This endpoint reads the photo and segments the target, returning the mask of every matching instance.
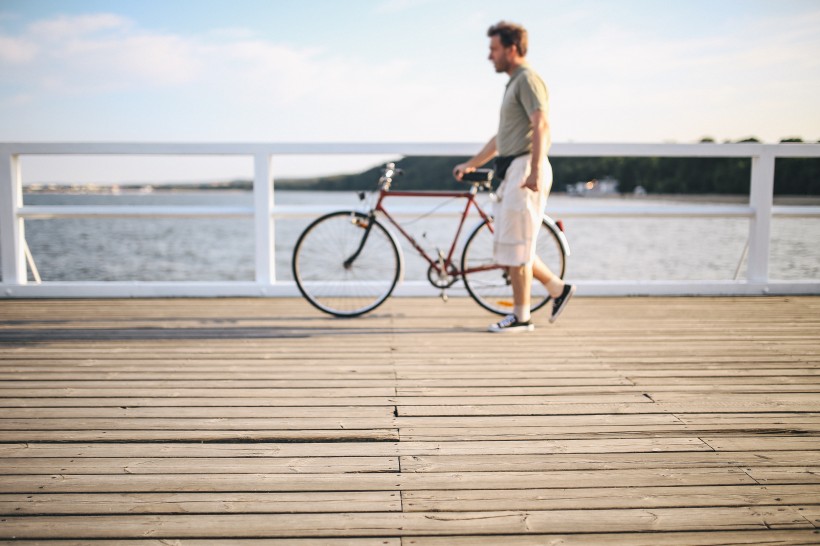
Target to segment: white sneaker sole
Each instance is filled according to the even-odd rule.
[[[530,324],[525,326],[518,326],[503,328],[499,328],[494,324],[488,327],[487,331],[493,333],[518,333],[529,332],[534,331],[534,324]]]

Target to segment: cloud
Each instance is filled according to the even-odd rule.
[[[0,65],[4,68],[2,78],[21,86],[31,93],[50,92],[77,94],[105,92],[132,88],[174,85],[191,81],[196,75],[200,67],[187,40],[177,36],[140,31],[128,20],[112,14],[100,14],[71,17],[65,16],[36,22],[30,25],[18,36],[0,36]]]
[[[813,134],[809,120],[820,121],[817,101],[805,100],[806,89],[820,90],[817,76],[820,57],[806,53],[820,50],[820,37],[815,30],[820,22],[819,13],[745,20],[741,17],[708,32],[662,33],[655,28],[634,28],[622,22],[605,22],[574,43],[563,42],[564,48],[545,53],[538,65],[551,67],[547,75],[553,94],[555,139],[628,141],[635,140],[697,139],[706,134],[721,135],[735,138],[752,134],[773,142],[789,132]],[[798,104],[803,116],[795,115]]]
[[[417,8],[434,3],[435,0],[383,0],[376,8],[377,13],[389,13],[389,14],[402,12],[408,10]]]
[[[191,86],[249,97],[265,96],[290,101],[300,98],[322,96],[328,99],[372,95],[383,75],[399,75],[407,70],[406,63],[395,61],[372,67],[366,62],[339,56],[317,48],[297,48],[256,38],[252,31],[240,28],[222,29],[201,37],[148,31],[117,15],[99,14],[74,17],[62,17],[33,23],[19,36],[0,35],[0,61],[5,69],[0,78],[18,82],[30,91],[48,91],[52,93],[87,94]]]
[[[426,69],[401,57],[378,62],[316,47],[298,47],[265,39],[246,29],[232,28],[195,35],[151,31],[117,15],[100,14],[77,17],[62,17],[36,22],[15,36],[0,36],[0,40],[16,45],[0,61],[0,91],[0,104],[23,103],[22,96],[33,109],[37,100],[50,105],[65,104],[64,99],[87,102],[119,101],[114,114],[119,121],[106,125],[126,132],[130,126],[144,125],[135,115],[141,108],[146,116],[158,117],[155,131],[162,131],[161,138],[187,124],[188,130],[210,118],[209,130],[220,127],[219,135],[242,133],[249,136],[255,127],[264,138],[353,139],[383,138],[406,139],[448,135],[454,103],[470,103],[475,97],[464,97],[463,87],[449,87]],[[85,117],[103,117],[102,111],[91,111]],[[121,112],[123,105],[131,112]]]
[[[28,28],[28,33],[32,36],[44,40],[59,42],[67,39],[88,36],[102,31],[126,29],[132,25],[126,18],[113,14],[91,14],[78,16],[62,16],[33,23]]]
[[[12,65],[28,63],[34,59],[37,53],[37,48],[35,44],[26,40],[10,37],[0,35],[0,63]]]
[[[26,105],[33,101],[33,97],[30,95],[22,93],[11,95],[0,98],[0,106],[5,106],[18,107]]]
[[[486,139],[494,132],[504,77],[492,73],[484,59],[486,16],[471,23],[470,32],[446,43],[447,57],[436,49],[415,47],[412,41],[389,43],[375,56],[367,34],[361,34],[360,47],[346,42],[339,47],[321,34],[300,36],[300,46],[271,37],[257,27],[217,26],[197,34],[148,28],[118,15],[102,13],[40,20],[11,32],[0,27],[0,101],[7,138],[134,139],[231,140],[412,140],[433,141]],[[739,18],[686,32],[635,23],[628,19],[596,18],[588,6],[532,19],[531,62],[546,79],[551,91],[554,140],[655,140],[696,138],[743,121],[744,131],[766,138],[763,129],[745,129],[746,125],[767,122],[775,138],[786,134],[815,132],[819,115],[816,101],[806,100],[817,87],[820,57],[806,53],[820,50],[820,12],[793,17]],[[431,7],[413,10],[419,0],[391,0],[375,5],[375,10],[420,11],[437,13],[435,21],[450,29],[449,20]],[[459,15],[459,29],[470,14]]]

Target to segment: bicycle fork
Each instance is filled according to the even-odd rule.
[[[364,229],[364,233],[356,251],[348,258],[343,263],[345,270],[349,270],[362,251],[372,229],[374,219],[374,215],[372,213],[365,219],[354,214],[351,218],[352,223]]]

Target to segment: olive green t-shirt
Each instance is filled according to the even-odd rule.
[[[541,78],[525,64],[517,69],[508,82],[501,108],[499,126],[496,141],[498,156],[516,156],[530,152],[532,148],[532,127],[529,119],[535,111],[541,109],[548,115],[548,90]],[[548,135],[547,140],[547,150],[551,142]]]

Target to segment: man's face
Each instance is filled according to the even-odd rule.
[[[490,47],[489,60],[491,60],[497,73],[507,72],[511,63],[511,58],[513,54],[515,46],[505,47],[501,42],[501,38],[497,35],[490,36]]]

